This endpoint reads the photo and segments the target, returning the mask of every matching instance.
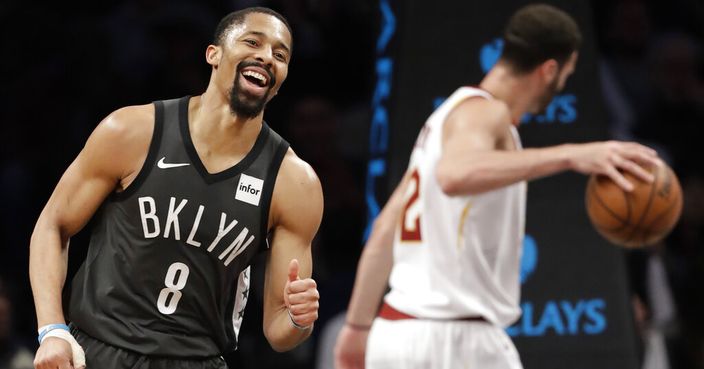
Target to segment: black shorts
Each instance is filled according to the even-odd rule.
[[[77,341],[84,349],[86,358],[86,369],[228,369],[225,360],[219,356],[200,359],[185,359],[147,356],[131,351],[109,345],[90,336],[78,329],[75,325],[71,324],[71,332]]]

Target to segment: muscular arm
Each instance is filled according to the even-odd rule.
[[[128,130],[129,125],[135,125],[129,120],[145,116],[145,107],[134,107],[115,112],[100,123],[88,140],[84,148],[63,175],[37,221],[30,243],[30,261],[29,270],[39,326],[54,323],[65,323],[62,311],[61,291],[65,282],[67,265],[67,250],[70,237],[79,231],[87,222],[106,197],[131,174],[133,164],[142,154],[140,146],[148,145],[150,136],[145,138],[133,137],[137,132]],[[144,157],[147,149],[142,147]]]
[[[271,246],[271,252],[267,261],[264,297],[264,315],[263,324],[264,334],[274,350],[285,351],[294,347],[310,335],[313,323],[318,318],[318,293],[314,279],[310,278],[312,271],[311,243],[319,227],[323,211],[323,198],[320,182],[311,167],[299,159],[289,150],[280,169],[274,191],[272,203],[272,216],[273,234]],[[293,318],[299,326],[310,327],[309,329],[300,329],[294,326],[289,315],[289,306]]]
[[[443,128],[443,151],[436,170],[437,180],[445,193],[452,196],[482,193],[521,181],[539,178],[567,170],[574,170],[585,174],[594,173],[608,175],[627,191],[633,187],[618,170],[627,170],[646,181],[652,180],[652,176],[635,163],[655,164],[655,151],[639,144],[613,141],[582,144],[566,144],[549,147],[516,151],[500,149],[499,144],[501,137],[505,137],[509,129],[510,115],[504,104],[498,101],[479,99],[469,99],[458,105],[448,116]]]

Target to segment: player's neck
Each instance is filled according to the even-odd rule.
[[[533,100],[533,89],[527,77],[516,76],[503,66],[499,64],[492,68],[478,86],[487,91],[497,99],[506,103],[511,114],[513,123],[519,122],[525,112],[527,112]]]
[[[212,100],[212,97],[206,93],[200,96],[196,96],[191,99],[189,106],[189,127],[193,138],[198,137],[206,139],[210,144],[214,148],[220,147],[227,151],[241,147],[249,148],[256,139],[262,127],[262,120],[263,113],[252,119],[239,118],[232,115],[230,110],[229,103],[222,104]]]

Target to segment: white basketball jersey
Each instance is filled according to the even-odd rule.
[[[405,203],[394,242],[394,264],[390,278],[391,290],[385,298],[386,302],[400,311],[420,318],[445,319],[480,316],[497,325],[508,326],[520,316],[519,300],[520,296],[519,271],[525,220],[526,182],[521,182],[478,195],[450,197],[441,190],[435,175],[436,167],[441,155],[443,124],[453,108],[468,98],[493,98],[486,92],[476,88],[462,87],[450,96],[428,119],[419,135],[411,156],[409,170],[412,174],[405,196]],[[515,127],[510,125],[515,147],[521,149],[520,139]]]

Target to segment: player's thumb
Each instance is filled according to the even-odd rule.
[[[288,273],[289,281],[293,282],[299,279],[298,275],[299,271],[299,264],[297,259],[292,259],[290,263],[289,264],[289,269]]]

